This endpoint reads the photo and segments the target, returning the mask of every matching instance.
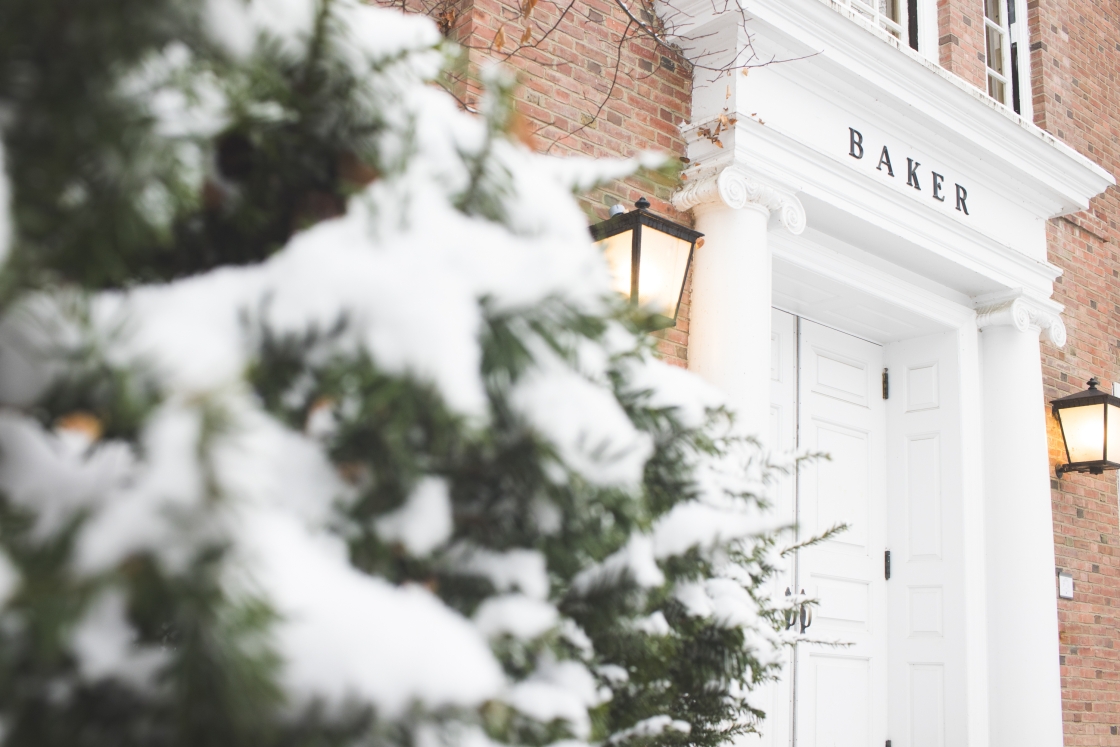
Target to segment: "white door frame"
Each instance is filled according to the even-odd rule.
[[[970,299],[949,292],[942,294],[826,247],[805,236],[796,236],[781,232],[770,232],[770,245],[774,261],[840,283],[856,295],[873,298],[882,303],[928,319],[943,330],[955,332],[959,399],[960,462],[963,514],[963,564],[970,571],[964,575],[965,651],[961,652],[966,663],[967,740],[970,747],[989,745],[987,586],[984,502],[983,488],[981,381],[977,316]],[[844,325],[831,320],[811,317],[792,309],[782,309],[842,330]],[[887,345],[894,340],[873,340]]]

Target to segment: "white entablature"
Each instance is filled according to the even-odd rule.
[[[1019,287],[1046,298],[1058,272],[1045,258],[1046,219],[1086,209],[1090,199],[1115,181],[1107,172],[966,83],[886,35],[846,19],[843,8],[815,0],[758,0],[746,4],[751,45],[760,59],[789,60],[720,77],[698,66],[695,75],[693,122],[684,129],[694,167],[685,174],[691,180],[717,162],[732,163],[749,174],[797,196],[804,202],[809,227],[853,244],[856,237],[866,250],[972,297]],[[747,47],[747,33],[737,12],[713,14],[710,4],[685,2],[677,19],[691,15],[687,37],[701,40],[689,51],[708,67],[717,67]],[[721,114],[735,122],[714,140],[701,134],[701,128],[713,129]],[[858,132],[866,153],[853,158],[852,131]],[[908,184],[908,165],[917,167],[918,187]],[[893,164],[893,174],[879,161],[885,147]],[[957,185],[967,193],[966,215],[957,199]]]

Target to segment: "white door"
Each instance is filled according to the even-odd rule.
[[[967,744],[967,692],[963,547],[964,507],[962,503],[956,333],[944,333],[892,344],[886,350],[892,390],[887,405],[891,437],[887,449],[891,564],[889,610],[890,686],[889,690],[890,736],[893,747],[941,747]]]
[[[865,747],[883,745],[888,737],[887,710],[887,593],[884,573],[887,527],[886,481],[885,476],[886,409],[882,394],[883,347],[804,319],[799,322],[798,447],[828,453],[830,457],[802,469],[798,479],[797,504],[801,539],[818,535],[839,524],[847,525],[847,531],[798,553],[797,587],[819,601],[808,633],[817,638],[848,642],[844,647],[802,643],[797,647],[793,743],[799,747]]]

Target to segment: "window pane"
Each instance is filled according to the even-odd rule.
[[[898,0],[879,0],[879,10],[882,15],[894,22],[899,22],[899,5]]]
[[[1086,406],[1059,409],[1058,413],[1071,462],[1097,461],[1104,458],[1103,450],[1104,432],[1104,403]]]
[[[1109,403],[1107,413],[1108,417],[1107,432],[1107,455],[1103,458],[1113,461],[1120,460],[1120,408]]]
[[[1003,82],[990,75],[988,76],[988,92],[991,97],[1002,103],[1005,103],[1004,93],[1005,87]]]
[[[597,243],[604,253],[611,271],[613,289],[628,299],[631,294],[631,275],[633,230],[628,230]]]
[[[985,15],[997,23],[1002,25],[1000,9],[1000,0],[985,0]]]
[[[671,318],[675,317],[691,249],[691,243],[646,226],[642,231],[642,244],[639,275],[639,302],[642,307],[650,307],[655,313]]]
[[[987,63],[988,67],[1000,74],[1004,74],[1003,65],[1003,53],[1002,49],[1003,39],[1003,35],[997,30],[987,25],[986,29],[987,41]]]

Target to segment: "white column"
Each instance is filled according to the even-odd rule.
[[[692,273],[692,298],[688,346],[689,368],[727,393],[747,430],[765,438],[769,430],[771,355],[771,256],[767,239],[769,218],[776,211],[780,223],[794,233],[801,233],[805,224],[804,208],[793,194],[755,180],[737,166],[728,166],[694,177],[673,199],[678,209],[694,209],[697,221],[696,229],[704,233],[704,245],[695,251]]]
[[[1058,747],[1063,744],[1053,529],[1039,334],[1044,329],[1055,346],[1065,345],[1065,329],[1058,314],[1060,305],[1015,294],[989,300],[978,309],[977,325],[980,329],[984,438],[984,476],[987,559],[990,737],[990,747]]]

